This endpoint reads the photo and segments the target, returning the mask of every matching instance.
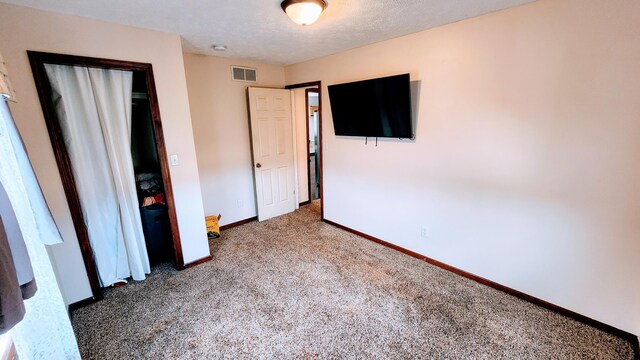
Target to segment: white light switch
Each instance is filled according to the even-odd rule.
[[[173,166],[178,166],[179,164],[179,160],[178,155],[174,154],[172,155],[170,155],[170,164]]]

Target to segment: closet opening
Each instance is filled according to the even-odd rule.
[[[126,270],[135,279],[151,271],[151,265],[172,260],[180,271],[184,266],[168,162],[152,68],[152,64],[29,51],[29,58],[46,124],[68,203],[94,300],[102,299],[102,288],[126,279]],[[124,247],[127,254],[117,257],[110,268],[104,265],[106,254],[116,251],[121,255]],[[104,242],[97,241],[104,229],[110,232],[115,223],[118,229],[104,237],[111,248],[103,251]],[[134,261],[127,257],[132,252],[136,253]]]
[[[133,71],[131,123],[131,150],[141,221],[149,260],[152,266],[172,259],[173,249],[170,224],[162,174],[154,132],[153,123],[145,74],[143,71]]]

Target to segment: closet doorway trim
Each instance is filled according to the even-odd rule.
[[[156,141],[156,147],[159,157],[172,236],[176,267],[180,270],[184,269],[184,262],[170,175],[168,158],[163,134],[152,64],[117,60],[60,54],[31,51],[27,51],[39,98],[54,153],[64,189],[92,291],[94,300],[99,300],[103,297],[84,219],[75,182],[73,176],[69,156],[65,147],[59,122],[51,98],[51,87],[44,68],[44,64],[64,65],[90,67],[117,70],[140,71],[145,75],[154,133]]]

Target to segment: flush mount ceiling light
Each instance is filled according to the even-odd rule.
[[[222,45],[214,45],[216,44],[212,45],[212,49],[216,51],[226,51],[227,47],[228,46]]]
[[[325,0],[286,0],[281,3],[282,8],[292,21],[300,25],[304,26],[313,24],[317,20],[328,5]]]

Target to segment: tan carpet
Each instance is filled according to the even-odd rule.
[[[255,222],[223,232],[223,239],[212,243],[213,261],[178,273],[169,265],[158,266],[147,280],[107,291],[104,300],[73,312],[73,324],[84,359],[193,359],[352,358],[401,359],[412,358],[467,359],[633,359],[631,345],[623,340],[559,315],[320,222],[318,204],[312,204],[288,215],[261,223]]]

